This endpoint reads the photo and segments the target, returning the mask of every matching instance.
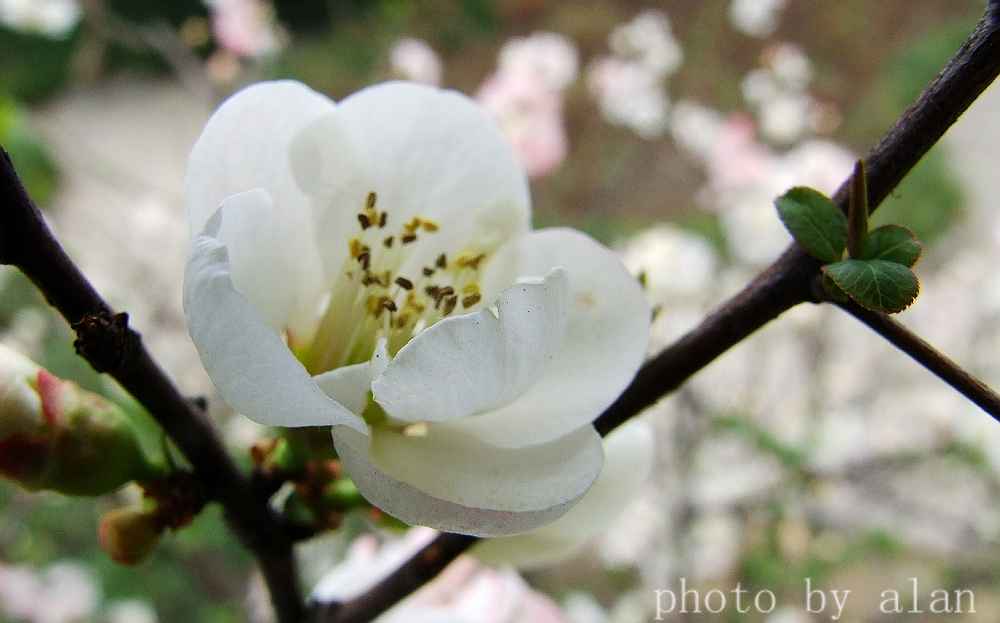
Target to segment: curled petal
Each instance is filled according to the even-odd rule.
[[[599,473],[603,459],[601,440],[592,427],[587,427],[552,442],[528,448],[506,449],[488,445],[445,424],[428,426],[421,436],[375,427],[370,437],[345,427],[334,427],[333,434],[337,451],[348,473],[366,499],[386,512],[410,524],[428,526],[441,530],[483,536],[507,535],[527,531],[550,522],[562,515],[585,493]]]
[[[220,210],[207,224],[204,232],[194,239],[185,275],[184,307],[190,333],[204,366],[223,398],[233,409],[262,424],[282,426],[309,426],[341,424],[363,432],[368,428],[361,419],[324,394],[274,330],[268,326],[260,314],[234,287],[227,248],[218,238],[225,210]]]
[[[372,386],[375,399],[389,415],[398,420],[440,422],[484,412],[510,403],[533,385],[561,347],[567,324],[568,286],[565,270],[555,269],[539,282],[517,284],[504,291],[497,302],[498,316],[490,309],[442,320],[417,336],[403,347]]]
[[[650,310],[638,282],[623,266],[617,255],[582,233],[567,229],[547,229],[530,233],[505,245],[487,265],[483,281],[483,294],[488,300],[520,277],[545,275],[556,266],[565,269],[568,279],[568,315],[566,332],[560,348],[537,382],[513,402],[488,413],[458,421],[453,424],[491,444],[512,447],[550,441],[591,422],[618,397],[634,376],[645,356],[649,334]]]
[[[612,528],[613,522],[649,478],[654,462],[654,438],[651,427],[643,420],[631,420],[611,433],[605,440],[605,465],[599,477],[581,501],[555,522],[524,534],[488,540],[477,544],[471,552],[483,561],[493,564],[512,565],[523,569],[555,564],[572,556],[593,539]]]

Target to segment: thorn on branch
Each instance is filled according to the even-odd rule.
[[[124,312],[113,315],[104,311],[87,315],[71,325],[77,336],[74,345],[76,353],[88,361],[98,373],[111,373],[122,369],[140,344],[140,335],[128,326],[128,314]]]

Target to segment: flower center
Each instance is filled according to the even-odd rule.
[[[357,214],[358,230],[348,241],[346,259],[322,307],[320,324],[311,345],[297,352],[311,374],[369,360],[379,338],[386,338],[390,355],[394,355],[416,334],[460,308],[466,310],[480,303],[479,270],[487,254],[466,249],[451,257],[442,251],[428,264],[402,273],[405,260],[413,255],[422,240],[432,237],[441,230],[441,224],[417,215],[393,230],[388,211],[379,209],[377,193],[369,192],[362,210]]]

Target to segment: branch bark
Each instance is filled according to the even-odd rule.
[[[771,265],[735,296],[725,302],[696,327],[644,365],[628,388],[594,423],[603,436],[674,390],[720,355],[787,310],[800,303],[822,301],[813,288],[821,264],[793,244]],[[941,72],[866,157],[868,204],[873,212],[956,120],[1000,73],[1000,0],[991,0],[986,12],[974,31]],[[358,597],[344,603],[328,605],[315,617],[321,623],[349,623],[371,620],[419,586],[435,577],[448,563],[474,544],[474,538],[442,534],[428,546],[442,553],[430,564],[420,564],[414,559]],[[847,179],[838,190],[833,200],[846,214],[851,180]],[[397,573],[409,578],[415,573],[423,574],[419,582],[402,582]]]
[[[230,458],[206,417],[180,393],[144,347],[139,334],[129,328],[127,314],[115,314],[75,265],[55,238],[18,178],[9,155],[0,147],[0,263],[14,265],[24,272],[77,332],[76,350],[98,371],[108,373],[145,406],[188,459],[209,496],[224,507],[228,523],[241,540],[255,554],[270,591],[281,623],[293,623],[301,620],[304,612],[290,541],[264,499],[254,495],[249,480],[242,475]]]
[[[868,310],[853,302],[837,303],[837,306],[856,318],[977,405],[996,420],[1000,421],[1000,397],[982,381],[963,369],[955,362],[891,317],[885,314]]]

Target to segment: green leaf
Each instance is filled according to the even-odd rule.
[[[862,259],[869,260],[883,260],[911,267],[917,263],[922,251],[922,245],[913,232],[907,228],[899,225],[885,225],[870,231],[862,249]]]
[[[795,187],[774,201],[783,224],[799,244],[811,255],[824,262],[836,262],[841,259],[847,243],[847,220],[845,216],[829,198],[816,190],[806,187]]]
[[[917,278],[909,268],[899,263],[878,259],[872,260],[846,260],[823,266],[822,270],[840,288],[857,303],[873,311],[896,313],[908,307],[915,299],[920,290]]]

